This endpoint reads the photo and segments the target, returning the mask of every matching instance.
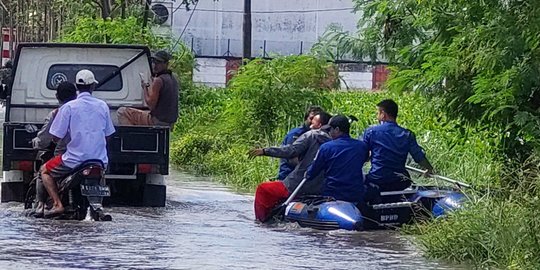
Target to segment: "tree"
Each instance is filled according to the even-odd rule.
[[[136,16],[142,19],[144,10],[145,4],[150,4],[152,0],[83,0],[79,1],[61,0],[0,0],[0,9],[1,23],[3,27],[8,27],[12,25],[16,33],[17,41],[25,41],[44,42],[56,39],[62,32],[71,30],[77,18],[81,16],[92,18],[100,18],[113,20],[116,18],[120,18],[124,19],[130,16]],[[184,8],[188,9],[199,0],[182,0],[181,4]]]
[[[505,148],[509,154],[526,153],[533,148],[540,149],[540,109],[540,2],[532,0],[486,0],[482,1],[446,0],[355,0],[355,10],[362,13],[358,31],[353,34],[334,29],[323,36],[323,41],[338,47],[340,52],[351,54],[358,58],[376,60],[383,57],[393,65],[391,78],[388,83],[389,89],[400,91],[417,89],[430,96],[444,97],[445,103],[442,107],[454,115],[465,119],[486,121],[502,127],[506,133]],[[317,46],[319,53],[324,53],[330,47],[326,44]]]

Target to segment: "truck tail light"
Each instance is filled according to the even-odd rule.
[[[32,161],[12,161],[11,164],[11,169],[14,170],[19,170],[29,172],[33,171],[34,167],[34,162]]]
[[[142,174],[155,174],[159,173],[159,165],[155,164],[137,164],[137,173]]]

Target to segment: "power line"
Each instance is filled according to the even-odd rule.
[[[191,20],[199,2],[200,1],[196,1],[194,6],[190,15],[182,31],[177,39],[175,43],[171,49],[171,52],[174,51],[179,42],[180,42],[181,38],[186,30]]]
[[[345,8],[323,9],[301,10],[287,10],[265,11],[253,11],[250,13],[255,14],[274,14],[295,13],[303,13],[324,12],[341,11],[354,10],[354,8],[350,7],[352,8]],[[232,13],[243,14],[243,11],[231,10],[225,10],[203,9],[198,9],[198,11],[210,12],[225,13]],[[177,11],[178,10],[180,6],[173,11],[173,13]]]
[[[178,6],[178,7],[173,10],[172,13],[173,14],[177,12],[183,5],[181,4],[179,5]],[[198,3],[198,2],[199,1],[195,2]],[[186,11],[188,11],[187,9]]]

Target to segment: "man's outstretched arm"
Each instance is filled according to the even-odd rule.
[[[286,158],[288,159],[300,156],[303,153],[309,148],[311,142],[312,136],[306,136],[309,134],[304,134],[297,139],[294,143],[289,145],[278,147],[261,148],[257,149],[250,150],[249,155],[252,156],[268,156],[282,158]]]

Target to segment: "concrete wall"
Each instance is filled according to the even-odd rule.
[[[338,73],[340,80],[340,89],[372,89],[373,83],[373,73],[374,69],[369,65],[361,63],[338,63]]]
[[[196,58],[196,68],[193,73],[193,82],[197,84],[201,84],[213,87],[226,87],[226,66],[227,60],[223,59],[207,58]]]
[[[339,71],[340,83],[340,88],[345,90],[352,89],[372,89],[373,80],[372,82],[373,74],[370,72],[343,72]]]
[[[355,31],[359,15],[352,13],[352,0],[255,0],[252,3],[252,56],[263,56],[264,40],[266,40],[266,56],[297,54],[301,52],[301,41],[303,46],[302,51],[306,53],[325,31],[330,24],[337,24],[349,31]],[[182,38],[188,46],[192,45],[196,55],[215,56],[241,56],[242,50],[242,36],[243,0],[201,0],[194,10],[186,11],[184,7],[177,8],[181,1],[172,2],[172,15],[171,28],[173,35],[178,36],[184,31]],[[192,12],[193,15],[188,25],[187,23]],[[161,0],[162,3],[168,0]]]
[[[200,84],[215,87],[225,87],[227,82],[227,64],[236,61],[232,59],[222,59],[214,58],[196,57],[197,67],[194,71],[193,80],[196,84]],[[344,90],[352,89],[359,90],[359,89],[366,90],[374,89],[373,85],[376,69],[369,65],[358,63],[340,63],[338,66],[338,75],[340,79],[340,88]]]

